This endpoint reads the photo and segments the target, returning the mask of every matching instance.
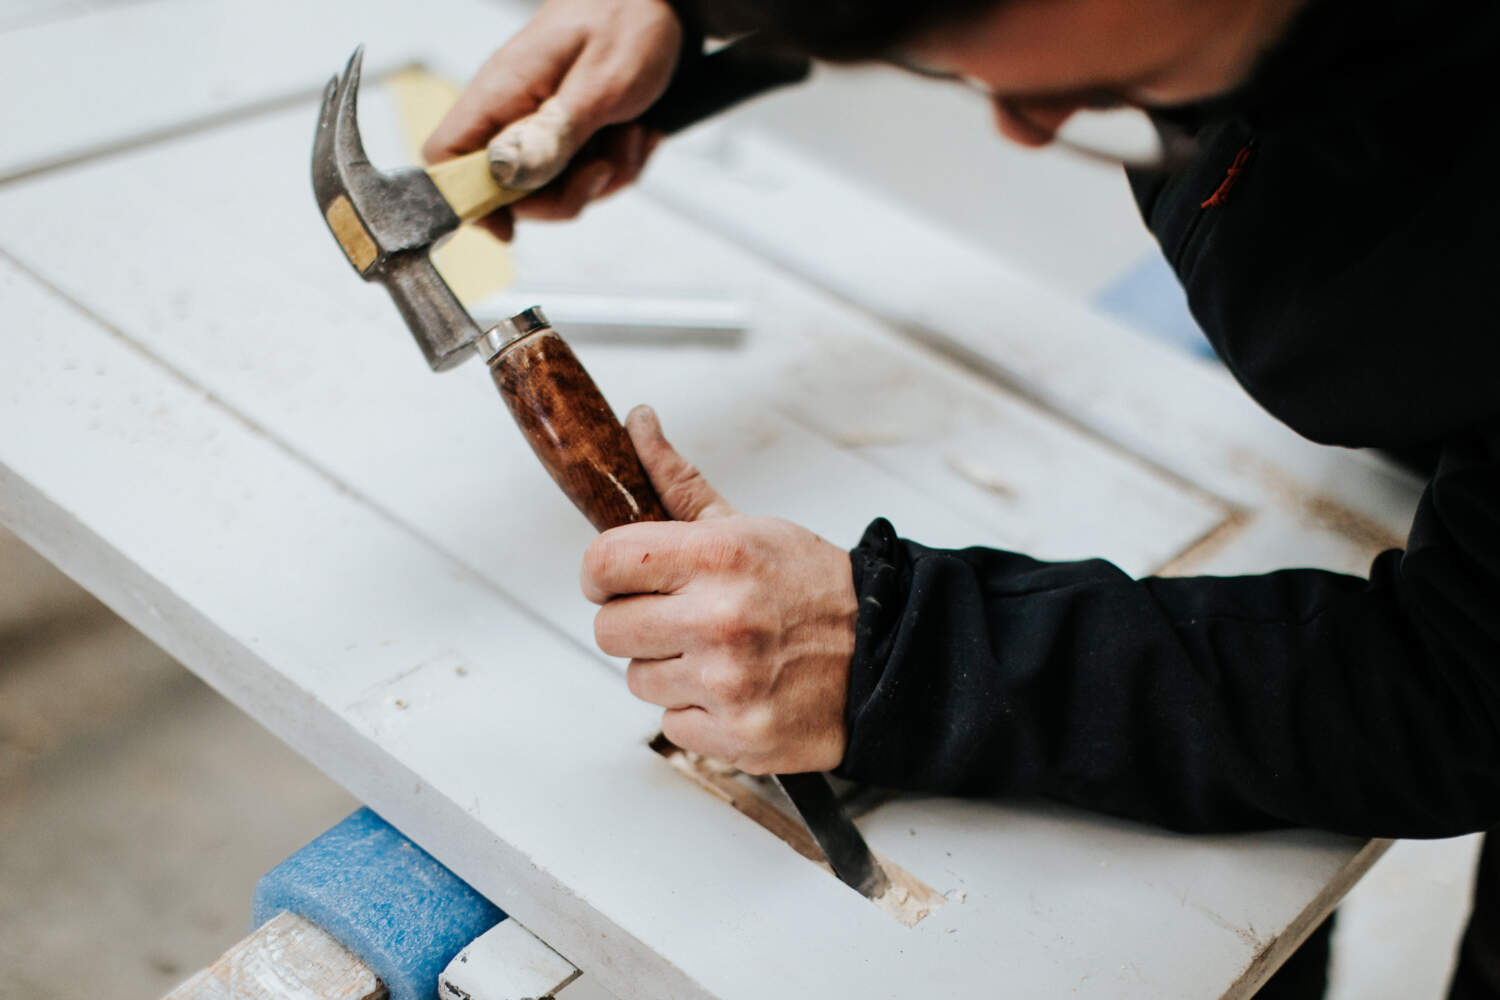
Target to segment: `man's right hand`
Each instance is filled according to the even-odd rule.
[[[674,11],[664,0],[547,0],[530,22],[485,62],[422,148],[427,162],[437,162],[488,146],[495,180],[506,186],[537,191],[482,221],[501,240],[511,239],[515,217],[556,220],[575,217],[588,202],[611,193],[636,179],[660,135],[635,124],[614,131],[603,145],[574,163],[579,150],[600,128],[637,119],[665,90],[675,69],[682,42],[682,27]]]

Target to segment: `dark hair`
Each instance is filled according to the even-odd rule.
[[[731,34],[754,31],[771,44],[831,61],[853,61],[884,56],[896,51],[901,44],[934,29],[959,22],[995,5],[1003,0],[674,0],[675,6],[689,16],[695,16],[713,34]]]

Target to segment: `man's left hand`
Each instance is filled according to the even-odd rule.
[[[664,438],[653,410],[637,406],[625,425],[657,492],[674,521],[631,524],[601,533],[585,553],[581,581],[585,596],[602,606],[595,619],[596,642],[606,654],[631,658],[626,679],[635,696],[664,708],[662,732],[678,746],[718,758],[750,773],[789,773],[833,769],[843,760],[846,738],[843,716],[857,609],[849,555],[801,526],[775,518],[746,516],[735,511]]]

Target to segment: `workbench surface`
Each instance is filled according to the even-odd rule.
[[[1041,996],[1186,998],[1247,997],[1385,846],[1305,831],[1230,837],[1181,837],[1048,804],[898,797],[859,819],[871,845],[948,898],[909,929],[677,772],[649,748],[658,713],[626,692],[620,665],[597,652],[576,572],[591,532],[526,449],[480,364],[431,375],[384,293],[352,275],[314,207],[306,171],[319,89],[358,40],[371,46],[361,125],[377,163],[398,149],[381,71],[413,61],[462,78],[525,10],[470,2],[302,4],[157,0],[0,30],[0,79],[29,96],[1,110],[0,222],[0,520],[618,997]],[[1130,572],[1253,572],[1297,563],[1362,572],[1373,550],[1398,542],[1417,492],[1411,479],[1363,456],[1312,447],[1266,419],[1215,368],[1161,348],[1023,280],[989,255],[729,120],[664,147],[645,183],[569,225],[525,230],[513,256],[518,283],[547,307],[547,289],[735,296],[750,302],[753,323],[742,342],[725,345],[578,344],[578,352],[617,409],[651,401],[677,444],[741,510],[783,515],[848,546],[877,514],[928,545],[1000,545],[1051,558],[1106,556]],[[24,67],[62,65],[57,86],[39,86]]]

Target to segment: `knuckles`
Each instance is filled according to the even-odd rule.
[[[704,529],[696,540],[694,561],[701,569],[734,575],[754,573],[763,561],[760,557],[758,540],[738,523],[697,522]]]
[[[778,728],[776,714],[769,705],[758,704],[738,714],[732,724],[733,735],[737,744],[742,747],[747,755],[752,758],[762,757],[774,749],[777,745]]]
[[[758,696],[762,686],[754,672],[737,663],[727,663],[702,671],[702,686],[713,701],[731,711],[735,711]]]
[[[769,705],[758,705],[737,714],[726,722],[723,733],[724,742],[735,749],[730,763],[743,772],[754,775],[771,774],[793,769],[796,747],[785,740],[776,712]]]
[[[618,562],[620,546],[617,539],[608,531],[596,537],[585,550],[582,565],[582,571],[585,581],[598,585],[606,579],[611,569]]]
[[[668,469],[669,481],[665,483],[660,497],[669,509],[682,509],[697,493],[703,478],[697,467],[683,460],[678,456],[675,463]]]
[[[731,589],[714,597],[702,616],[699,628],[707,645],[738,651],[757,651],[765,645],[768,628],[757,619],[757,610],[742,590]]]
[[[700,714],[689,717],[674,711],[663,712],[662,733],[676,745],[720,760],[747,774],[760,775],[828,770],[836,766],[843,756],[842,736],[835,738],[829,734],[805,731],[768,705],[763,704],[737,711],[712,712],[706,719]]]
[[[798,578],[785,569],[807,556],[809,539],[822,541],[787,521],[737,516],[651,526],[649,538],[605,532],[584,554],[584,576],[596,582],[592,592],[611,593],[606,581],[623,572],[639,586],[650,586],[635,570],[643,562],[641,541],[649,541],[650,567],[664,571],[681,603],[674,627],[683,630],[683,655],[700,666],[688,676],[672,674],[683,688],[666,694],[650,671],[632,664],[625,679],[632,694],[648,701],[664,698],[702,708],[694,713],[666,712],[662,731],[679,746],[719,758],[752,775],[824,769],[842,759],[842,715],[829,715],[829,699],[798,683],[786,684],[781,646],[787,620],[797,620]],[[624,646],[641,638],[625,636],[606,606],[595,619],[595,639],[606,654],[631,655]],[[632,618],[634,630],[646,627]]]

